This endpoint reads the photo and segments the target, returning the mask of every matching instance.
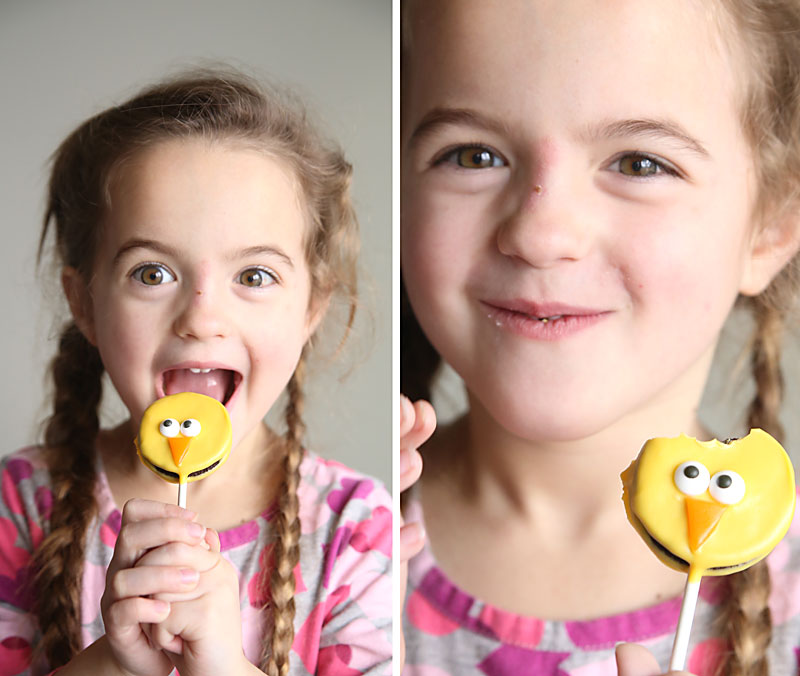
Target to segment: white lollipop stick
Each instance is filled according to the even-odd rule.
[[[178,486],[178,506],[185,509],[186,507],[186,492],[187,484],[179,481]]]
[[[669,665],[669,671],[682,671],[685,665],[691,629],[697,602],[701,578],[693,582],[691,572],[687,578],[674,644]]]

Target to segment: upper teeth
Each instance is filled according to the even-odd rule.
[[[197,374],[204,373],[202,374],[209,373],[212,369],[210,368],[191,368],[189,369],[192,373]]]
[[[543,323],[547,323],[549,321],[553,321],[559,319],[563,317],[563,315],[553,315],[555,316],[543,317],[535,317],[537,320]]]

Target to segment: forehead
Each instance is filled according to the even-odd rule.
[[[111,237],[125,237],[132,228],[141,236],[163,237],[173,229],[178,232],[185,223],[193,223],[198,231],[215,229],[232,239],[239,233],[244,237],[281,233],[304,232],[306,219],[295,174],[286,163],[262,150],[236,142],[189,138],[156,142],[119,163],[110,176],[108,193],[109,201],[105,222]]]
[[[406,5],[404,133],[432,107],[484,107],[512,123],[536,113],[552,112],[554,117],[582,123],[581,114],[630,117],[632,105],[640,116],[663,117],[676,112],[689,117],[699,108],[705,108],[710,115],[735,115],[734,98],[737,81],[719,31],[718,11],[691,0],[676,0],[666,3],[655,0],[504,0],[502,4],[475,0],[441,0],[435,3],[415,1]]]

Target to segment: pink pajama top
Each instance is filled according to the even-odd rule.
[[[298,492],[302,528],[300,562],[295,571],[296,587],[295,637],[290,660],[292,676],[325,675],[391,675],[391,615],[392,611],[391,558],[392,533],[391,498],[379,482],[307,452],[301,466],[301,480]],[[27,448],[3,459],[0,465],[0,676],[48,674],[47,664],[31,664],[32,648],[38,637],[28,580],[30,555],[49,529],[48,518],[52,500],[48,472],[36,447]],[[238,570],[244,654],[256,664],[265,635],[264,593],[257,584],[259,573],[268,560],[274,539],[271,508],[255,519],[220,534],[222,554]],[[83,643],[86,647],[104,634],[100,606],[107,571],[121,523],[121,510],[115,505],[104,474],[100,467],[96,494],[99,516],[90,524],[86,539],[81,605]]]
[[[404,619],[404,634],[406,641],[406,665],[402,676],[617,676],[614,649],[618,642],[640,642],[654,653],[665,673],[669,661],[682,598],[674,598],[650,607],[616,615],[583,621],[553,621],[511,613],[476,598],[457,586],[437,564],[430,547],[427,543],[424,550],[410,562]],[[768,653],[770,674],[785,676],[798,674],[800,659],[800,516],[796,513],[788,534],[767,559],[772,581],[770,604],[773,626],[772,640]],[[724,577],[703,577],[691,637],[686,670],[699,676],[712,676],[727,645],[714,630],[726,586]],[[405,511],[407,521],[424,521],[420,504],[412,494]]]

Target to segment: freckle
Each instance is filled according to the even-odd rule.
[[[197,290],[196,294],[199,296],[202,296],[203,294],[202,290]]]

